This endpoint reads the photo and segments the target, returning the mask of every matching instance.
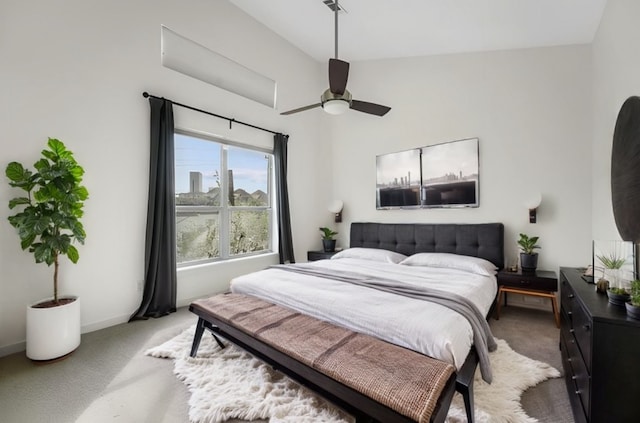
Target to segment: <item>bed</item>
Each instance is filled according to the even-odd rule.
[[[472,328],[460,314],[439,304],[425,304],[424,300],[407,297],[323,277],[322,272],[338,271],[343,273],[356,268],[360,274],[370,277],[388,276],[400,279],[414,286],[426,285],[470,298],[485,317],[488,313],[497,293],[495,270],[502,266],[502,250],[501,225],[428,225],[353,223],[351,229],[351,248],[337,254],[330,260],[320,260],[304,266],[307,270],[315,270],[315,274],[288,271],[286,267],[275,267],[236,278],[231,283],[231,291],[254,296],[356,331],[367,334],[453,364],[460,370],[473,344]],[[461,262],[463,270],[456,266],[455,256],[463,258],[481,257],[495,266],[486,272],[469,272],[465,262]],[[426,254],[419,257],[415,253],[441,253],[436,255]],[[437,256],[445,255],[447,262]],[[417,260],[407,260],[409,255]],[[431,267],[435,265],[449,267]]]
[[[288,266],[276,266],[233,279],[230,286],[232,293],[251,296],[348,329],[380,339],[454,365],[458,373],[457,389],[463,393],[469,421],[473,420],[471,386],[474,371],[479,358],[484,379],[491,379],[486,350],[491,347],[492,338],[479,333],[478,326],[488,328],[485,319],[495,301],[497,286],[494,273],[503,266],[503,225],[499,223],[473,224],[411,224],[351,223],[349,248],[335,255],[331,259]],[[463,312],[450,305],[450,296],[465,303]],[[464,313],[480,315],[479,319],[462,317]],[[425,301],[423,291],[436,296]]]

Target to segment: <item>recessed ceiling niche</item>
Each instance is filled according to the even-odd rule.
[[[631,96],[623,104],[618,115],[614,131],[611,161],[611,187],[613,212],[618,231],[622,239],[636,243],[640,243],[640,96]]]

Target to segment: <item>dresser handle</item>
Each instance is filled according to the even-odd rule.
[[[568,297],[569,298],[571,299],[575,297],[575,295],[573,294],[569,294]]]
[[[575,376],[571,376],[573,377],[570,379],[575,380],[577,379],[577,376],[573,375]]]
[[[566,313],[570,316],[572,316],[573,312],[572,314],[572,311],[570,311]]]
[[[567,360],[568,362],[572,362],[572,358],[567,358]]]
[[[590,329],[590,325],[588,324],[584,324],[583,327],[585,331],[589,331]]]
[[[575,393],[576,395],[580,395],[580,390],[576,390]]]
[[[575,329],[571,328],[573,329],[569,329],[569,332],[573,334],[575,331]]]

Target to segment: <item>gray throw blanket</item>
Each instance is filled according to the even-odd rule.
[[[411,287],[400,283],[396,280],[368,275],[355,272],[349,272],[327,269],[321,269],[307,264],[276,265],[270,266],[272,268],[345,282],[412,298],[428,301],[439,304],[459,313],[468,320],[472,328],[474,343],[479,359],[480,368],[483,380],[489,384],[493,379],[488,352],[496,350],[497,346],[487,322],[482,314],[475,305],[465,297],[447,292],[432,289]]]

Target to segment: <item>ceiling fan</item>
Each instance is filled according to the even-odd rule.
[[[338,59],[338,13],[339,11],[338,0],[335,0],[333,7],[335,18],[335,58],[330,58],[328,67],[329,81],[329,87],[321,96],[321,102],[287,111],[281,113],[281,115],[288,115],[311,109],[318,107],[322,107],[324,111],[330,114],[340,114],[350,109],[378,116],[383,116],[392,108],[377,104],[353,99],[351,94],[346,88],[349,71],[349,63]]]

